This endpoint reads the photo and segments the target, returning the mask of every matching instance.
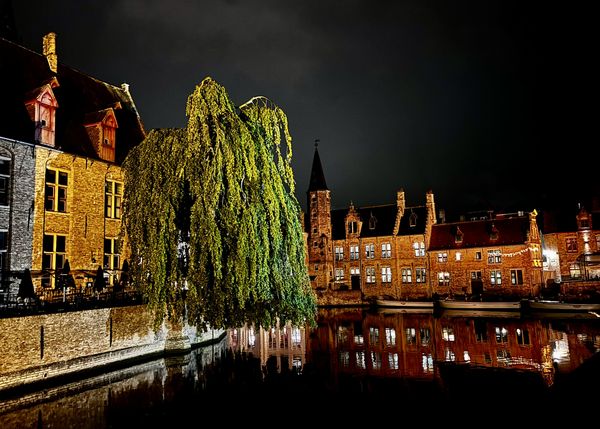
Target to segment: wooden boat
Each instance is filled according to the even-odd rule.
[[[435,304],[431,301],[405,301],[401,300],[379,299],[375,299],[374,302],[375,306],[380,307],[392,308],[399,309],[433,309]]]
[[[521,317],[520,313],[512,310],[508,310],[486,309],[482,310],[478,309],[443,309],[441,313],[442,317],[454,318],[452,317],[473,318],[481,317],[490,318],[519,318]]]
[[[440,308],[446,310],[450,309],[455,310],[461,309],[480,310],[496,310],[517,311],[521,310],[521,301],[474,301],[452,300],[440,300],[438,303]]]
[[[528,303],[529,309],[536,312],[540,311],[577,312],[600,312],[600,303],[570,303],[557,301],[541,300],[537,301],[533,300],[529,300]]]

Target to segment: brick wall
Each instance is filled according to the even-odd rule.
[[[185,335],[184,349],[191,345],[219,338],[223,331],[201,332],[190,326],[163,326],[156,331],[153,327],[153,315],[143,306],[133,306],[13,318],[0,319],[0,348],[3,352],[0,362],[0,390],[88,369],[92,367],[105,365],[128,359],[156,353],[163,353],[167,347],[173,350],[171,339],[178,343]]]

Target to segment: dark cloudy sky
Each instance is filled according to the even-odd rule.
[[[227,88],[231,97],[238,105],[255,95],[266,95],[287,113],[294,142],[294,168],[300,202],[305,203],[315,138],[321,141],[319,149],[334,206],[394,203],[396,190],[404,186],[409,204],[421,204],[427,189],[433,189],[439,206],[469,209],[494,207],[498,209],[528,208],[560,198],[575,198],[599,189],[598,121],[597,27],[591,11],[568,1],[551,7],[554,2],[504,1],[395,1],[171,0],[106,0],[99,2],[35,0],[13,2],[17,24],[24,45],[40,52],[43,33],[56,31],[59,61],[113,84],[129,83],[146,128],[185,126],[185,99],[205,76],[211,76]]]

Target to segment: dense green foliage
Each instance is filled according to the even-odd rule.
[[[185,314],[181,286],[186,284],[185,300],[188,322],[197,324],[207,323],[213,327],[237,327],[248,321],[271,327],[277,318],[298,323],[314,317],[315,301],[308,279],[299,205],[294,195],[294,181],[291,165],[292,148],[285,113],[265,98],[254,98],[237,109],[230,100],[224,88],[211,79],[206,77],[189,97],[187,105],[188,123],[186,129],[154,129],[141,144],[131,151],[125,162],[125,225],[132,252],[130,270],[131,277],[147,297],[159,321],[164,318],[179,319]]]

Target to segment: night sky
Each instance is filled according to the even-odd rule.
[[[572,2],[533,5],[524,1],[331,1],[234,0],[180,1],[142,0],[97,2],[33,0],[13,2],[16,24],[24,45],[40,53],[43,33],[56,31],[59,61],[113,84],[128,82],[146,128],[181,127],[186,123],[185,102],[195,85],[208,75],[224,85],[237,105],[256,95],[265,95],[287,112],[294,144],[294,166],[298,198],[304,207],[315,140],[320,139],[319,150],[334,207],[393,203],[397,189],[404,187],[408,204],[424,204],[424,193],[432,188],[439,208],[468,210],[494,208],[500,211],[532,208],[598,193],[599,175],[597,117],[598,72],[594,64],[598,56],[596,16]]]

